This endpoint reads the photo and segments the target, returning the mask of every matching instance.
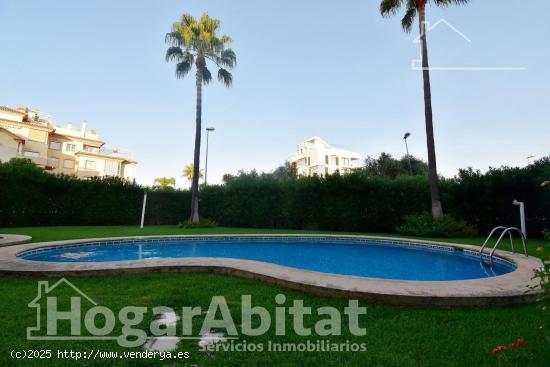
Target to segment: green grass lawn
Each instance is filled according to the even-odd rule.
[[[27,306],[36,295],[38,280],[56,281],[59,277],[39,278],[1,276],[0,281],[1,298],[0,303],[0,366],[194,366],[459,366],[498,366],[497,359],[490,351],[496,346],[524,338],[527,346],[509,354],[509,366],[547,366],[550,359],[550,344],[544,338],[550,325],[547,318],[533,305],[526,305],[485,309],[438,309],[401,307],[361,304],[368,307],[368,314],[362,325],[368,329],[365,337],[352,336],[344,327],[342,336],[320,337],[301,337],[292,332],[292,319],[287,317],[286,324],[288,333],[284,336],[275,336],[273,330],[261,337],[242,337],[249,343],[265,343],[269,342],[296,343],[321,339],[337,343],[354,342],[367,344],[367,351],[342,353],[318,352],[264,352],[260,353],[226,352],[207,353],[198,351],[197,341],[187,340],[181,342],[177,350],[190,352],[190,359],[177,361],[111,359],[74,361],[59,359],[45,360],[35,359],[15,360],[10,357],[11,350],[50,349],[55,353],[60,350],[88,351],[95,350],[127,352],[114,341],[26,341],[26,328],[36,323],[35,311]],[[342,311],[348,301],[317,297],[256,281],[215,274],[148,273],[131,275],[70,277],[69,280],[102,306],[106,306],[116,312],[125,306],[168,306],[177,310],[184,306],[207,306],[212,296],[219,295],[226,297],[233,316],[240,316],[240,298],[243,293],[252,295],[253,304],[266,307],[274,318],[275,296],[280,293],[286,294],[288,306],[295,299],[302,299],[307,307],[334,306]],[[230,233],[324,233],[316,232],[220,228],[197,230],[185,230],[172,226],[140,228],[133,227],[0,228],[0,233],[16,233],[32,235],[35,241],[44,241],[77,238],[136,235]],[[482,239],[452,239],[446,241],[479,244]],[[531,253],[543,241],[531,241],[530,245]],[[308,317],[305,326],[311,326],[319,317]],[[202,316],[193,323],[199,327]],[[71,295],[68,288],[60,291]],[[240,319],[235,317],[239,328]]]

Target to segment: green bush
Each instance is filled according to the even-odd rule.
[[[212,228],[217,227],[217,223],[216,222],[206,218],[201,217],[198,223],[194,223],[190,221],[187,221],[178,225],[179,228],[191,229],[204,228]]]
[[[478,233],[476,229],[462,220],[458,220],[449,215],[446,215],[442,218],[438,220],[434,220],[429,212],[417,215],[413,215],[405,217],[404,224],[397,228],[397,232],[402,234],[423,237],[472,237],[477,235]]]

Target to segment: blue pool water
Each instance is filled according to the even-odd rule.
[[[302,269],[329,273],[378,278],[429,281],[461,280],[493,277],[513,271],[515,266],[497,260],[492,267],[482,264],[477,256],[441,247],[433,248],[407,242],[358,239],[302,238],[252,238],[224,237],[222,238],[197,238],[155,239],[109,242],[96,242],[60,247],[54,247],[24,252],[17,256],[23,259],[37,261],[62,262],[86,262],[113,261],[164,258],[205,257],[232,258],[262,261]]]

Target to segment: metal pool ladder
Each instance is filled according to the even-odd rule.
[[[492,230],[480,249],[479,253],[481,262],[484,262],[484,250],[490,240],[495,232],[499,230],[503,230],[500,236],[491,250],[489,254],[489,264],[492,265],[493,263],[493,256],[498,246],[506,234],[510,235],[509,236],[510,242],[513,254],[515,251],[512,232],[515,232],[519,234],[521,238],[525,256],[528,257],[528,253],[526,245],[526,237],[524,233],[519,229],[515,227],[511,227],[497,226]]]

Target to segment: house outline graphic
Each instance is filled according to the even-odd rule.
[[[37,296],[28,304],[28,308],[36,308],[36,319],[37,321],[36,326],[27,327],[27,340],[71,340],[102,339],[112,339],[112,337],[101,337],[87,336],[83,337],[75,336],[33,336],[32,333],[41,331],[41,307],[40,300],[52,291],[62,284],[68,286],[76,292],[80,296],[95,306],[99,305],[94,300],[65,278],[62,278],[58,281],[49,287],[49,281],[39,281],[38,284]]]
[[[428,21],[425,22],[426,28],[425,26],[426,32],[427,33],[429,33],[443,24],[445,25],[455,33],[465,40],[469,43],[472,43],[472,40],[468,37],[462,32],[446,20],[442,18],[435,23],[436,24],[430,25],[431,23]],[[413,43],[420,43],[420,35],[418,35],[413,41]]]
[[[523,71],[528,69],[525,67],[507,66],[429,66],[427,69],[431,71]],[[441,18],[432,25],[429,21],[425,21],[425,29],[426,35],[440,26],[444,25],[467,42],[472,44],[472,40],[457,28],[445,19]],[[411,59],[411,69],[415,71],[423,71],[422,63],[422,59]],[[421,35],[416,36],[412,42],[420,45]]]

